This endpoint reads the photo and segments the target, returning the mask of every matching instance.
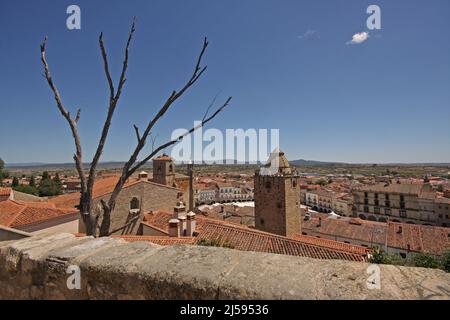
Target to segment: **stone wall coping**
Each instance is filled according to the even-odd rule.
[[[240,299],[407,299],[450,299],[450,275],[441,270],[381,265],[335,260],[322,260],[282,255],[242,251],[225,248],[185,245],[161,246],[146,242],[127,242],[123,239],[109,238],[76,237],[68,232],[54,235],[42,234],[15,241],[0,242],[0,299],[17,299]],[[68,267],[76,265],[80,269],[81,288],[71,290],[67,287]],[[381,289],[369,289],[367,283],[370,275],[367,271],[379,268]]]

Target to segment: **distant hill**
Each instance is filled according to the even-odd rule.
[[[311,160],[297,159],[299,160],[289,160],[290,164],[297,166],[337,166],[348,165],[347,163],[333,162],[325,162],[321,161]]]
[[[71,169],[75,169],[74,163],[47,163],[32,162],[28,163],[19,163],[5,164],[5,169]],[[357,166],[370,166],[375,164],[369,163],[356,163],[334,162],[298,159],[296,160],[289,160],[290,164],[301,167],[301,166],[314,167],[312,166],[323,167],[334,167]],[[384,163],[375,165],[380,166],[408,166],[412,167],[416,166],[427,167],[425,166],[434,167],[450,167],[450,163]],[[115,169],[123,167],[124,162],[118,161],[111,161],[109,162],[99,162],[99,169]],[[227,161],[235,163],[225,165],[255,165],[247,162],[243,163],[239,163],[235,161]],[[150,160],[144,167],[151,167],[152,163]],[[223,165],[225,164],[219,161],[214,165]],[[204,165],[204,162],[194,162],[198,165]],[[89,168],[89,163],[84,163],[85,168]],[[186,164],[181,162],[174,162],[178,165]],[[256,165],[260,165],[262,163],[257,163]]]

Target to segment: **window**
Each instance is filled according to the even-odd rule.
[[[364,199],[364,204],[367,205],[368,205],[368,199]]]
[[[385,209],[385,215],[390,216],[391,214],[391,209]]]
[[[270,181],[268,181],[265,183],[265,187],[268,189],[272,188],[271,187],[271,185]]]
[[[385,194],[385,199],[388,200],[389,200],[389,194]]]
[[[369,213],[369,207],[368,206],[364,206],[364,211],[365,213]]]
[[[390,202],[391,201],[387,200],[386,199],[385,204],[386,207],[390,207]]]
[[[264,225],[265,222],[264,219],[261,218],[260,221],[261,225]]]
[[[380,208],[378,207],[374,207],[374,213],[376,214],[380,214]]]
[[[134,197],[133,197],[130,202],[130,209],[139,209],[139,202],[138,198]]]
[[[368,198],[368,193],[366,191],[364,194],[365,199],[366,198]]]
[[[379,206],[379,201],[380,200],[376,199],[375,198],[374,203],[376,206]]]
[[[399,213],[400,217],[404,218],[408,217],[407,216],[406,210],[399,210]]]

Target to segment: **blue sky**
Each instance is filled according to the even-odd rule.
[[[230,94],[234,97],[232,105],[208,126],[218,128],[280,128],[281,147],[290,158],[354,162],[450,162],[450,39],[447,34],[450,29],[450,4],[449,0],[413,1],[318,0],[300,1],[251,0],[125,1],[40,1],[2,0],[0,6],[0,107],[2,118],[0,129],[0,157],[7,162],[70,162],[74,149],[69,129],[57,111],[51,92],[43,77],[39,56],[39,43],[48,35],[47,55],[52,72],[68,110],[83,109],[79,128],[87,162],[95,149],[107,108],[108,92],[98,46],[98,34],[103,31],[113,77],[117,81],[121,67],[124,45],[132,17],[137,15],[137,30],[131,48],[127,83],[116,113],[102,161],[125,160],[136,143],[132,123],[143,127],[172,90],[179,87],[190,74],[205,35],[211,42],[204,61],[208,64],[207,74],[167,115],[157,128],[159,142],[166,141],[173,129],[190,127],[195,119],[200,119],[210,100],[217,95],[223,100]],[[369,32],[369,39],[362,44],[347,45],[353,34],[366,31],[367,7],[371,4],[380,5],[382,15],[382,30]],[[81,30],[67,30],[66,25],[66,7],[75,3],[81,7]]]

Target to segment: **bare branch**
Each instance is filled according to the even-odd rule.
[[[131,29],[129,33],[125,50],[125,56],[124,60],[121,74],[119,82],[118,89],[116,93],[115,100],[118,100],[121,94],[122,88],[126,80],[125,75],[126,77],[126,71],[128,66],[129,48],[133,35],[135,31],[135,25],[136,19],[134,16],[133,19]]]
[[[182,141],[184,138],[196,130],[203,126],[217,116],[222,110],[228,106],[230,101],[231,101],[232,97],[229,97],[221,107],[216,110],[213,114],[205,119],[199,124],[197,126],[193,127],[185,133],[177,138],[169,141],[161,145],[157,148],[151,152],[151,154],[146,157],[135,165],[130,171],[130,173],[128,177],[132,175],[136,170],[147,162],[160,151],[170,146]]]
[[[75,120],[74,119],[75,124],[77,124],[80,118],[81,113],[81,109],[79,109],[78,108],[77,113]]]
[[[131,29],[128,38],[125,50],[125,56],[124,60],[121,74],[117,91],[114,97],[114,91],[113,86],[111,86],[112,81],[109,75],[109,72],[107,67],[106,52],[104,57],[105,69],[110,87],[110,98],[108,112],[107,116],[104,123],[101,135],[97,148],[96,152],[91,163],[87,185],[87,190],[89,198],[92,194],[92,190],[95,178],[96,168],[104,147],[111,123],[112,118],[119,99],[124,82],[127,69],[128,65],[128,54],[129,48],[135,29],[135,19],[133,19]],[[105,49],[102,46],[103,43],[101,34],[100,39],[100,44],[102,49],[102,56]]]
[[[156,140],[158,136],[158,133],[157,135],[153,137],[151,132],[149,136],[150,137],[152,142],[152,146],[151,150],[154,151],[154,148]]]
[[[109,68],[106,51],[104,46],[103,39],[103,33],[100,33],[99,39],[99,43],[101,51],[102,57],[104,64],[104,68],[107,79],[109,85],[110,91],[110,101],[112,101],[114,99],[115,93],[114,85],[110,74]]]
[[[183,95],[183,93],[193,85],[199,78],[203,73],[206,70],[207,66],[201,68],[202,59],[207,48],[208,44],[207,38],[205,38],[203,44],[201,51],[197,59],[196,65],[190,79],[186,83],[178,92],[174,90],[156,115],[149,123],[144,133],[143,137],[147,137],[156,123],[167,111],[174,102]]]
[[[139,154],[145,145],[146,140],[155,124],[161,119],[170,107],[176,100],[182,96],[184,92],[192,86],[199,78],[206,69],[207,67],[201,68],[201,62],[209,42],[207,40],[205,37],[201,51],[197,59],[195,67],[193,72],[189,80],[185,84],[178,92],[174,90],[155,116],[154,118],[150,120],[144,132],[141,137],[140,141],[133,152],[128,161],[124,166],[122,170],[122,175],[117,184],[119,185],[125,182],[128,177],[130,176],[128,172],[133,165],[136,161]],[[114,199],[109,202],[110,208],[115,200]]]
[[[139,144],[141,140],[141,137],[139,132],[139,128],[135,125],[133,125],[133,126],[135,130],[136,135],[138,143]]]
[[[210,110],[215,103],[217,99],[218,95],[217,93],[216,95],[211,102],[207,108],[204,115],[202,119],[202,121],[205,120]]]
[[[54,94],[54,98],[56,102],[58,108],[62,115],[66,120],[70,127],[72,135],[74,139],[76,150],[76,154],[74,155],[74,159],[76,166],[77,171],[79,175],[82,192],[86,190],[86,179],[83,168],[82,157],[82,150],[79,136],[76,124],[79,119],[80,111],[79,109],[75,120],[72,119],[69,113],[64,106],[59,92],[55,84],[54,84],[46,58],[46,52],[47,36],[44,40],[40,46],[41,52],[41,59],[44,69],[44,75],[51,89]]]

